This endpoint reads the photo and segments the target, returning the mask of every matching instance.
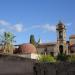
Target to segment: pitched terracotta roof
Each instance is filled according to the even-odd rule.
[[[38,44],[37,48],[45,48],[49,46],[55,46],[57,44],[55,43],[40,43],[42,44]]]
[[[75,44],[71,44],[73,45],[70,45],[70,47],[75,47]]]
[[[73,39],[74,38],[75,40],[75,35],[71,35],[70,38],[71,39]]]

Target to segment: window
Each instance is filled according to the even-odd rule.
[[[63,35],[62,36],[62,31],[59,31],[59,39],[62,39]]]

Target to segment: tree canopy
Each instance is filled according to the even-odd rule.
[[[33,34],[31,35],[30,36],[30,43],[34,45],[36,44],[35,39]]]
[[[13,47],[14,49],[13,44],[15,36],[10,32],[4,32],[4,34],[2,35],[0,35],[0,43],[2,44],[2,48],[4,53],[13,53]]]

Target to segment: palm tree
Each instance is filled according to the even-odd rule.
[[[0,36],[1,37],[0,42],[1,40],[2,48],[4,53],[13,53],[14,46],[13,45],[14,40],[15,36],[10,32],[4,32],[4,34]]]

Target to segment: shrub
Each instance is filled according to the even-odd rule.
[[[61,54],[58,54],[57,59],[59,61],[67,61],[68,59],[67,55],[63,53],[59,53]]]
[[[39,60],[41,62],[56,62],[55,58],[53,56],[49,55],[40,55]]]
[[[75,55],[71,55],[68,57],[68,61],[71,62],[75,62]]]

